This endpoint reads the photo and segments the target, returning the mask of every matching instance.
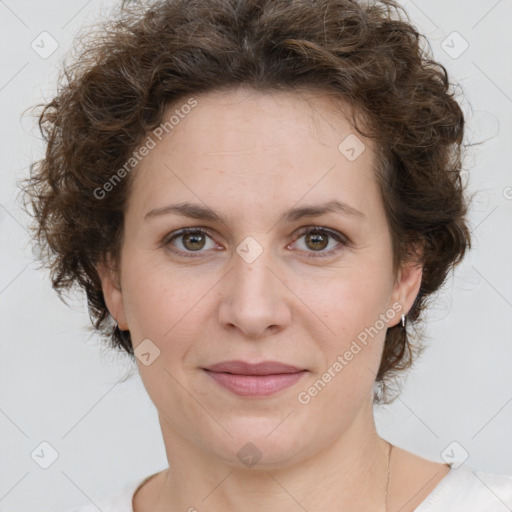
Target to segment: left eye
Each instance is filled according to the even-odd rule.
[[[341,246],[348,244],[342,235],[333,231],[315,226],[311,226],[302,230],[295,239],[293,243],[294,244],[303,237],[306,248],[303,252],[317,253],[306,255],[309,257],[322,257],[337,252]],[[185,228],[177,232],[171,233],[164,241],[163,245],[176,247],[176,241],[180,241],[176,250],[172,249],[173,252],[180,253],[187,256],[196,253],[205,252],[201,249],[216,249],[216,245],[212,242],[211,246],[207,248],[207,238],[211,239],[210,233],[202,228]],[[329,245],[329,239],[334,240],[338,242],[337,247],[325,250]]]
[[[306,250],[305,252],[313,252],[318,254],[308,254],[307,257],[321,257],[333,254],[339,250],[341,246],[345,245],[346,242],[341,234],[324,228],[320,228],[315,226],[311,226],[302,231],[299,235],[296,241],[303,237],[305,237],[304,241],[307,248],[314,250],[310,251]],[[328,250],[324,250],[329,244],[329,238],[333,239],[338,242],[338,247]]]

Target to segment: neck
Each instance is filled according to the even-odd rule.
[[[372,410],[369,415],[360,414],[350,428],[338,436],[334,443],[326,443],[325,448],[308,457],[297,456],[295,462],[266,469],[241,469],[202,450],[176,434],[166,420],[160,419],[167,455],[170,465],[154,494],[150,509],[156,512],[169,512],[202,510],[206,511],[223,510],[228,512],[242,510],[246,512],[297,510],[371,510],[375,512],[386,512],[385,499],[387,477],[389,444],[377,435]]]

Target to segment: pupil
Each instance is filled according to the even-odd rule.
[[[316,233],[317,234],[313,234],[309,233],[307,237],[307,241],[313,241],[314,245],[317,249],[323,249],[327,246],[326,239],[325,235]],[[323,239],[323,245],[322,242],[322,237]],[[320,245],[317,243],[320,242]]]
[[[184,235],[184,244],[187,248],[192,250],[197,249],[201,249],[204,245],[204,236],[201,234],[188,234]],[[192,245],[190,248],[188,245],[190,241],[192,241]],[[197,242],[198,239],[203,239],[201,245],[201,241]],[[195,245],[194,244],[200,244],[198,245],[193,246]]]

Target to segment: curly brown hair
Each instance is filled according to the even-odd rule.
[[[412,25],[402,7],[392,0],[360,3],[348,0],[174,0],[153,2],[145,6],[124,6],[95,32],[78,41],[78,52],[71,64],[65,64],[56,98],[42,106],[38,124],[46,144],[46,157],[34,163],[24,191],[36,222],[34,237],[41,248],[40,258],[51,270],[52,285],[59,293],[76,285],[86,291],[91,322],[113,347],[134,355],[129,333],[115,329],[104,299],[97,267],[108,253],[118,260],[123,224],[123,210],[129,194],[131,174],[108,189],[108,194],[98,192],[111,178],[115,169],[121,169],[150,131],[158,126],[169,106],[191,95],[242,86],[261,91],[277,90],[329,92],[352,108],[354,129],[375,141],[380,165],[376,172],[392,236],[395,273],[401,263],[414,256],[423,267],[422,286],[406,319],[416,328],[428,299],[444,282],[450,269],[460,262],[471,243],[465,217],[468,206],[461,178],[464,118],[444,66],[432,59],[430,47]],[[389,381],[411,365],[415,348],[408,332],[397,325],[387,330],[383,354],[376,380],[384,385],[384,402]]]

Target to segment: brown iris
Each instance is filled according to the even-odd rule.
[[[313,244],[310,248],[318,249],[320,250],[325,248],[328,244],[328,235],[324,233],[313,232],[306,234],[306,243],[313,242]]]

